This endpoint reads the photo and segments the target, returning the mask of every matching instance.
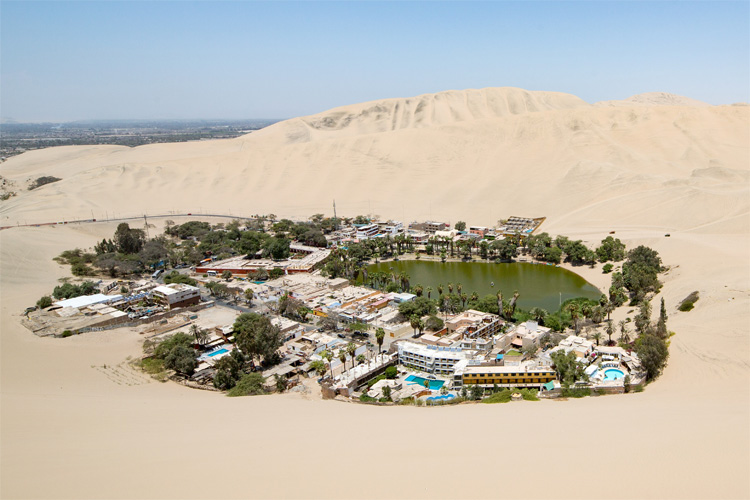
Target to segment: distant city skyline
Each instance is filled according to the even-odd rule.
[[[2,0],[0,10],[0,119],[22,122],[64,122],[82,120],[282,119],[317,113],[338,106],[379,99],[413,96],[449,90],[505,86],[572,93],[588,102],[619,99],[646,92],[668,92],[719,105],[750,101],[750,3],[745,1],[667,2],[132,2],[46,2]]]

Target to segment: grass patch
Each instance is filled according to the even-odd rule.
[[[144,358],[137,363],[141,369],[160,382],[165,382],[168,377],[168,373],[164,365],[164,360],[157,358]]]
[[[527,401],[539,401],[539,398],[537,396],[537,390],[533,389],[525,388],[519,391],[522,395],[523,399]]]
[[[377,402],[377,399],[367,395],[368,394],[362,394],[361,396],[360,394],[359,400],[362,402]]]
[[[505,356],[521,356],[522,354],[521,352],[514,349],[509,350],[511,351],[506,352]]]
[[[694,291],[683,300],[678,307],[678,311],[687,312],[693,309],[695,303],[699,298],[699,291]]]
[[[70,330],[64,330],[61,335],[62,338],[66,338],[72,336],[74,333]]]
[[[591,392],[590,388],[586,387],[579,388],[562,388],[562,397],[580,398],[590,396]]]

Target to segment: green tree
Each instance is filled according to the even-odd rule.
[[[466,229],[466,222],[462,221],[458,221],[454,226],[455,230],[460,231],[465,231]]]
[[[641,362],[642,367],[646,370],[648,380],[652,380],[659,376],[663,369],[666,365],[669,354],[667,345],[665,341],[655,335],[649,334],[641,336],[636,343],[636,352]]]
[[[193,374],[197,366],[196,353],[192,348],[181,345],[179,345],[172,349],[171,349],[164,359],[164,366],[169,369],[175,370],[178,373],[188,376]]]
[[[616,261],[622,261],[625,257],[625,245],[619,239],[608,236],[603,240],[602,240],[600,245],[595,252],[600,262]]]
[[[240,351],[236,349],[232,351],[232,355],[224,356],[217,361],[214,366],[216,370],[213,381],[215,387],[221,390],[228,390],[235,386],[241,378],[243,374],[242,369],[244,364],[242,361],[243,357]]]
[[[351,360],[352,366],[353,369],[355,365],[355,357],[354,355],[356,351],[357,347],[353,342],[349,342],[346,347],[346,352],[349,356]]]
[[[667,323],[667,314],[665,305],[664,298],[661,298],[660,311],[660,315],[656,327],[656,333],[660,338],[664,339],[668,338],[669,334],[667,328],[666,321]]]
[[[228,280],[231,278],[232,278],[232,272],[228,270],[226,271],[224,271],[221,276],[223,279]]]
[[[640,335],[646,334],[650,330],[651,324],[651,306],[649,301],[645,300],[641,302],[639,313],[634,319],[636,330]]]
[[[320,377],[324,376],[327,370],[326,365],[323,361],[319,360],[315,360],[311,362],[310,366],[317,374]]]
[[[278,327],[272,324],[268,318],[255,313],[244,313],[237,317],[233,327],[237,346],[247,355],[253,359],[257,358],[259,362],[266,366],[270,366],[278,363],[280,359],[278,351],[282,344],[282,338]]]
[[[261,374],[256,372],[253,372],[242,376],[242,377],[233,388],[228,391],[227,396],[231,397],[235,397],[255,395],[261,395],[266,393],[264,386],[265,381]]]
[[[385,336],[385,329],[378,327],[375,334],[378,347],[378,353],[382,352],[381,351]]]
[[[114,235],[114,242],[117,248],[117,251],[126,254],[137,254],[142,248],[145,241],[145,234],[143,230],[130,228],[128,223],[123,222],[118,225]]]
[[[43,296],[37,301],[36,306],[41,309],[49,307],[52,305],[52,301],[51,297],[47,296]]]

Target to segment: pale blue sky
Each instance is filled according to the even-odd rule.
[[[0,115],[22,121],[64,121],[86,119],[239,118],[285,118],[319,112],[335,106],[388,97],[405,97],[444,90],[501,86],[569,92],[589,102],[625,98],[642,92],[665,91],[719,104],[750,100],[750,2],[255,2],[145,2],[40,2],[3,0],[0,4]]]

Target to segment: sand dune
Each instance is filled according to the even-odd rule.
[[[427,218],[490,224],[506,215],[547,215],[544,230],[596,243],[613,230],[631,246],[644,243],[658,249],[669,269],[662,294],[668,305],[673,336],[669,366],[661,379],[641,394],[574,401],[464,406],[444,409],[378,408],[312,400],[293,395],[235,400],[143,379],[122,362],[140,351],[138,334],[114,332],[90,334],[63,340],[36,338],[19,325],[19,314],[68,272],[50,259],[64,249],[90,245],[113,232],[115,223],[0,230],[0,368],[2,375],[0,495],[4,498],[208,498],[269,497],[542,498],[750,498],[750,397],[746,387],[750,377],[750,143],[750,114],[747,106],[705,106],[686,98],[653,95],[590,105],[571,95],[507,89],[483,89],[363,103],[279,123],[239,139],[137,147],[64,147],[26,153],[0,165],[0,175],[20,183],[44,174],[63,179],[0,203],[0,225],[172,211],[305,216],[317,212],[329,213],[333,197],[340,214],[372,213],[407,220]],[[702,295],[694,312],[676,312],[676,303],[695,289]],[[597,269],[579,271],[594,284],[606,285],[606,278]]]

